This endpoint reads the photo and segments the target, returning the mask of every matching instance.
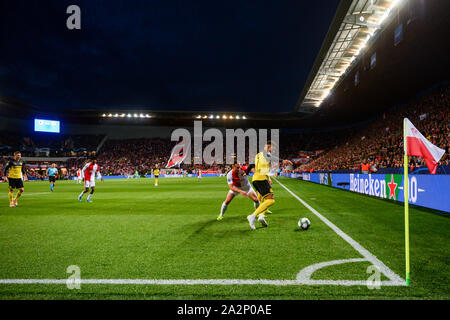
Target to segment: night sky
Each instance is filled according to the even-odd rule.
[[[219,111],[286,112],[293,110],[336,11],[339,0],[246,1],[184,0],[139,1],[93,0],[86,1],[66,0],[44,1],[17,0],[0,2],[0,95],[18,99],[48,110],[91,109],[203,110]],[[81,30],[67,30],[66,25],[66,9],[71,3],[81,7]]]

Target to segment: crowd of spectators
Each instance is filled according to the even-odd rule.
[[[408,118],[424,136],[434,144],[447,151],[439,163],[446,166],[450,164],[449,152],[450,140],[449,119],[450,99],[450,86],[446,86],[433,93],[423,97],[417,101],[384,113],[383,116],[343,139],[335,147],[330,149],[320,157],[300,167],[298,171],[310,172],[315,171],[356,170],[360,169],[361,163],[370,164],[375,168],[398,168],[403,167],[403,118]],[[425,166],[423,159],[413,157],[409,165],[415,168]]]
[[[108,140],[102,148],[97,158],[102,167],[103,174],[110,175],[123,175],[134,174],[136,170],[141,174],[149,174],[156,164],[165,166],[170,157],[171,151],[175,143],[167,139],[156,138],[152,139],[140,138],[142,139],[114,140]]]
[[[289,168],[290,171],[303,172],[351,170],[362,170],[361,165],[373,172],[383,168],[403,168],[403,118],[408,117],[421,133],[434,144],[447,151],[439,165],[449,165],[450,132],[449,127],[450,86],[446,86],[410,104],[387,111],[379,118],[360,126],[318,131],[305,131],[301,133],[290,133],[280,135],[280,159],[302,160],[294,163],[297,168]],[[133,175],[137,172],[141,175],[151,174],[153,168],[158,164],[160,168],[165,168],[176,142],[161,138],[149,138],[114,140],[107,140],[101,148],[98,154],[94,151],[104,136],[65,136],[33,135],[32,137],[20,136],[3,131],[0,135],[0,152],[9,154],[13,150],[21,150],[24,156],[34,155],[34,150],[46,147],[61,153],[70,150],[70,159],[63,165],[67,170],[68,177],[75,175],[76,170],[82,167],[87,159],[95,155],[101,167],[102,175]],[[227,165],[220,164],[206,165],[193,165],[194,157],[192,153],[192,164],[182,164],[181,169],[194,173],[199,170],[213,170],[223,173],[228,169]],[[409,165],[415,168],[424,166],[423,160],[413,157]],[[6,159],[0,157],[0,165],[4,166]],[[202,151],[210,142],[204,141]],[[248,159],[248,149],[246,149],[246,159]],[[13,146],[9,150],[4,146]],[[225,164],[225,151],[223,162]]]

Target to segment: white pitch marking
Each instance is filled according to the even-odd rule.
[[[279,184],[295,198],[300,202],[310,211],[314,214],[334,231],[343,239],[347,242],[366,259],[374,265],[379,268],[380,271],[389,278],[393,282],[398,284],[396,285],[405,285],[405,280],[400,277],[389,268],[381,261],[349,236],[343,232],[343,231],[322,215],[303,200],[276,179],[274,178],[277,183]]]
[[[363,258],[355,258],[353,259],[346,259],[323,262],[308,266],[301,270],[297,275],[296,279],[304,283],[312,283],[318,280],[316,280],[311,279],[312,274],[319,269],[333,265],[348,263],[361,262],[369,261],[367,259]]]
[[[368,282],[357,280],[311,280],[307,281],[291,280],[279,280],[259,279],[255,280],[249,279],[80,279],[80,284],[96,284],[119,285],[267,285],[280,286],[303,285],[328,285],[351,286],[366,286]],[[47,285],[54,284],[67,284],[68,280],[66,279],[0,279],[0,284],[43,284]],[[380,286],[399,286],[399,283],[392,281],[381,281]]]

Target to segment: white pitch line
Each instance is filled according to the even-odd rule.
[[[274,178],[277,183],[279,184],[310,211],[314,214],[327,225],[343,239],[347,242],[366,259],[374,265],[379,268],[380,271],[389,278],[392,282],[397,283],[397,285],[405,285],[405,280],[400,277],[375,256],[353,239],[345,233],[339,228],[313,208],[289,189],[276,179]]]
[[[369,261],[364,258],[354,258],[352,259],[345,259],[323,262],[311,265],[301,270],[297,275],[296,279],[303,282],[316,281],[311,279],[312,274],[316,271],[322,268],[334,265],[342,264],[347,263],[362,262]]]
[[[304,285],[328,285],[351,286],[366,286],[368,281],[360,280],[311,280],[307,281],[295,280],[278,280],[260,279],[256,280],[248,279],[82,279],[74,281],[73,280],[69,281],[66,279],[0,279],[0,284],[43,284],[47,285],[56,284],[73,284],[77,283],[82,284],[132,285],[266,285],[281,286]],[[399,283],[392,281],[380,281],[380,286],[399,286]]]

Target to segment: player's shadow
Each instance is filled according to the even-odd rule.
[[[248,221],[245,217],[239,216],[230,216],[232,217],[227,217],[222,220],[216,222],[221,223],[231,224],[235,225],[237,223],[241,224],[242,223],[244,229],[236,230],[232,230],[234,231],[238,234],[244,234],[253,231],[249,226]],[[261,226],[256,226],[256,229],[264,229],[265,227]]]
[[[254,231],[249,228],[247,220],[241,216],[227,216],[222,220],[218,221],[214,219],[199,223],[193,223],[188,225],[184,227],[184,233],[188,229],[194,229],[189,237],[188,236],[182,243],[188,243],[195,239],[202,238],[206,239],[219,238],[230,238],[236,235],[240,237]],[[219,226],[228,225],[231,227],[226,230],[227,231],[219,230],[214,226]],[[232,227],[236,227],[237,223],[242,224],[243,227],[238,229]]]
[[[199,228],[196,229],[193,233],[193,235],[196,235],[201,233],[207,228],[215,223],[219,222],[216,220],[211,220],[204,223],[202,223]],[[197,224],[191,224],[194,226],[199,225]]]

